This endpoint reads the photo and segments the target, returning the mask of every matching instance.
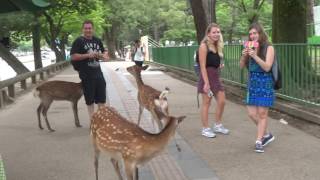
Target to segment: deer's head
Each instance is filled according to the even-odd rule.
[[[187,117],[185,116],[174,117],[172,116],[164,116],[162,120],[164,120],[169,123],[171,122],[176,123],[173,125],[177,126]]]
[[[129,67],[128,66],[127,70],[129,73],[135,77],[138,75],[140,75],[140,74],[142,70],[145,70],[150,66],[146,65],[141,67],[141,66],[134,65]]]

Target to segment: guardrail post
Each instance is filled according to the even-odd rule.
[[[31,77],[32,81],[32,84],[36,84],[36,75],[35,75]]]
[[[40,74],[40,79],[43,80],[44,80],[44,76],[43,72],[38,73]]]
[[[0,109],[4,107],[5,105],[4,99],[5,97],[5,93],[4,95],[5,91],[4,93],[5,90],[1,89],[0,92]]]
[[[13,98],[15,97],[15,89],[14,84],[10,85],[8,87],[8,95]]]
[[[27,89],[26,79],[25,79],[21,81],[20,80],[21,86],[21,88],[25,90]]]
[[[50,70],[49,68],[46,72],[47,76],[47,78],[50,74]]]

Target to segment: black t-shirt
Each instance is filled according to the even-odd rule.
[[[70,53],[70,55],[77,53],[78,54],[86,54],[92,52],[94,52],[103,53],[105,50],[103,46],[102,41],[98,38],[96,37],[92,37],[92,39],[88,39],[82,36],[80,36],[73,42],[72,47]],[[81,79],[88,78],[103,78],[103,76],[98,59],[83,59],[85,60],[72,61],[73,64],[76,70],[79,71],[79,75]]]

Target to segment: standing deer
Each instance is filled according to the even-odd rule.
[[[127,70],[131,75],[133,75],[137,83],[138,91],[137,100],[138,98],[139,106],[139,112],[138,121],[137,125],[139,126],[141,118],[142,113],[144,109],[145,108],[150,111],[156,122],[157,123],[160,130],[163,128],[163,124],[162,124],[161,120],[163,116],[167,116],[169,115],[168,110],[168,105],[166,96],[169,92],[168,88],[161,92],[149,86],[144,84],[141,77],[141,71],[147,69],[148,65],[142,67],[135,65],[134,66],[128,67]]]
[[[78,110],[77,105],[79,100],[82,96],[83,94],[81,82],[79,83],[70,82],[62,81],[48,81],[38,86],[35,90],[34,95],[35,97],[39,97],[41,102],[37,109],[38,123],[40,129],[42,130],[43,128],[41,124],[41,120],[40,113],[41,112],[45,119],[46,124],[48,129],[52,132],[54,131],[51,127],[48,120],[47,116],[47,112],[51,104],[54,100],[66,100],[71,102],[72,104],[76,127],[81,127],[79,120],[78,114]]]
[[[182,116],[177,118],[173,117],[163,116],[162,118],[168,122],[159,134],[150,134],[134,124],[128,121],[117,112],[114,108],[106,106],[107,107],[100,107],[98,111],[93,114],[91,121],[91,135],[93,142],[95,159],[94,163],[96,178],[98,180],[98,176],[99,156],[101,151],[102,151],[110,155],[112,163],[120,180],[123,179],[120,172],[120,163],[123,163],[127,178],[127,180],[138,180],[138,170],[137,166],[147,162],[160,153],[165,148],[172,136],[174,135],[178,125],[186,116]]]

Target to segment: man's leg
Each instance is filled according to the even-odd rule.
[[[88,79],[82,79],[82,84],[85,100],[87,107],[88,111],[89,119],[91,119],[91,117],[94,112],[94,82],[93,84],[92,80]]]
[[[102,79],[97,79],[96,84],[96,88],[95,101],[98,105],[98,109],[99,108],[106,106],[106,83],[104,79],[105,78],[100,78]]]
[[[91,119],[91,118],[94,112],[94,104],[90,104],[92,105],[87,105],[88,112],[89,116],[90,121]]]

